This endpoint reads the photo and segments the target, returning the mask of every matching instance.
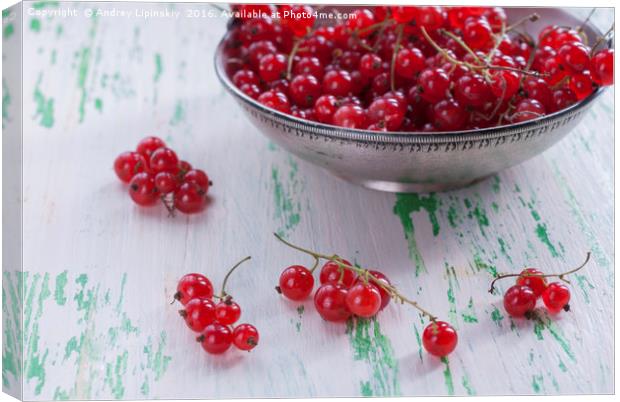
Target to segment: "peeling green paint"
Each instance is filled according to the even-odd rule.
[[[37,18],[32,18],[30,22],[30,30],[37,33],[41,31],[41,21]]]
[[[169,122],[171,126],[176,126],[183,122],[186,118],[186,114],[184,102],[180,100],[178,100],[175,105],[175,107],[173,115]]]
[[[3,30],[3,39],[6,40],[10,38],[14,33],[14,25],[11,23],[10,23],[6,25]]]
[[[443,373],[446,390],[448,395],[454,395],[454,385],[452,375],[450,368],[449,361],[447,357],[442,357],[441,360],[445,367]]]
[[[95,98],[95,102],[94,105],[96,110],[101,113],[103,109],[103,102],[101,98]]]
[[[501,322],[504,318],[499,309],[495,306],[494,306],[493,310],[491,313],[491,317],[492,321],[500,327],[502,326]]]
[[[477,323],[478,319],[475,312],[473,299],[474,298],[470,297],[467,307],[467,310],[461,313],[462,318],[465,323]]]
[[[280,225],[277,230],[277,233],[282,236],[288,235],[299,223],[301,219],[301,203],[296,199],[302,189],[302,184],[298,177],[298,169],[297,164],[289,155],[288,160],[288,175],[282,175],[276,165],[272,166],[271,175],[272,184],[275,207],[275,218],[280,221]]]
[[[4,128],[10,120],[9,115],[9,108],[11,104],[11,95],[9,91],[8,86],[3,77],[2,84],[2,127]]]
[[[371,378],[367,381],[367,385],[363,383],[360,391],[363,396],[398,396],[401,394],[400,387],[398,380],[398,361],[395,356],[389,339],[381,332],[379,323],[375,318],[371,319],[363,319],[360,318],[347,320],[347,330],[353,351],[355,360],[364,361],[368,364],[370,371]]]
[[[67,276],[68,272],[66,270],[56,276],[55,285],[55,290],[54,294],[56,303],[59,305],[64,305],[68,299],[65,295],[65,289],[67,282]]]
[[[43,76],[41,72],[35,86],[33,97],[36,105],[35,120],[39,120],[40,125],[47,128],[51,128],[54,124],[54,101],[51,97],[47,98],[41,91],[40,86]]]
[[[157,83],[161,77],[161,76],[163,72],[163,66],[162,57],[160,53],[156,53],[154,57],[155,67],[155,72],[153,78],[154,83]]]
[[[422,271],[426,272],[426,268],[421,254],[418,249],[415,238],[415,229],[413,219],[411,215],[422,210],[426,211],[432,226],[432,230],[433,236],[437,236],[440,229],[436,213],[439,206],[439,201],[436,195],[432,193],[425,197],[417,194],[404,194],[400,193],[396,195],[396,202],[393,210],[394,214],[398,216],[400,220],[408,246],[409,256],[415,265],[415,275],[418,276]]]

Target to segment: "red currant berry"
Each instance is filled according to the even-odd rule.
[[[353,12],[353,14],[347,21],[347,27],[351,30],[355,32],[359,37],[365,37],[370,35],[373,31],[363,31],[375,23],[375,17],[371,10],[365,9],[358,9]]]
[[[545,115],[546,111],[545,107],[538,101],[534,99],[523,99],[518,103],[516,108],[510,119],[512,123],[517,123],[526,121],[540,117]]]
[[[169,172],[159,172],[155,177],[155,184],[157,191],[163,194],[167,194],[175,191],[179,184],[177,177],[173,174]]]
[[[314,298],[314,303],[318,313],[324,320],[332,322],[342,322],[347,320],[351,315],[346,303],[347,289],[342,284],[324,284],[317,289]]]
[[[432,112],[434,126],[440,131],[454,131],[463,129],[465,126],[467,121],[468,115],[464,108],[455,99],[445,99],[433,105]]]
[[[391,299],[390,293],[382,287],[375,283],[371,281],[370,283],[376,286],[381,296],[381,303],[380,310],[383,310],[389,303]],[[379,281],[386,285],[391,285],[391,283],[385,274],[379,271],[371,270],[368,272],[373,276]]]
[[[290,300],[298,301],[306,299],[312,291],[314,284],[314,279],[312,273],[305,267],[298,265],[294,265],[287,268],[281,273],[277,290]]]
[[[321,284],[327,284],[329,283],[334,284],[341,283],[344,287],[348,288],[353,285],[357,277],[354,271],[349,269],[341,268],[339,265],[332,261],[327,261],[321,269],[319,278]],[[343,259],[341,262],[346,265],[351,266],[351,263],[348,261]]]
[[[155,185],[155,181],[153,175],[143,172],[135,175],[131,180],[129,184],[129,193],[133,201],[137,204],[143,206],[153,206],[158,200],[160,195]]]
[[[514,285],[505,292],[504,299],[504,307],[508,314],[514,317],[522,317],[533,310],[535,306],[537,297],[532,289],[526,286]]]
[[[258,99],[261,93],[260,87],[258,85],[252,84],[244,84],[239,87],[239,88],[242,92],[253,99]]]
[[[420,95],[423,99],[430,103],[436,103],[445,98],[450,85],[450,79],[444,70],[439,68],[433,68],[422,71],[418,79],[421,90]]]
[[[454,328],[448,323],[441,321],[437,321],[429,324],[423,332],[422,338],[424,347],[429,354],[439,357],[443,357],[448,355],[456,348],[458,341],[458,335]]]
[[[323,80],[323,91],[325,94],[329,94],[337,96],[348,96],[352,88],[352,80],[350,75],[348,71],[342,70],[334,70],[326,73]]]
[[[241,309],[239,305],[235,302],[229,299],[221,301],[215,305],[215,316],[218,323],[225,325],[231,325],[238,321],[241,315]]]
[[[285,94],[279,91],[274,90],[270,90],[263,93],[258,97],[258,101],[262,104],[268,107],[276,110],[283,113],[291,113],[291,107],[288,99]]]
[[[379,310],[381,306],[381,295],[376,286],[370,283],[364,283],[359,281],[349,289],[345,301],[350,312],[358,316],[368,318],[374,316]]]
[[[489,86],[482,76],[475,74],[467,74],[460,78],[456,83],[454,90],[454,95],[456,99],[461,105],[475,108],[479,108],[483,106],[491,100],[492,94]]]
[[[600,51],[599,51],[592,57],[589,68],[593,79],[597,84],[605,86],[612,85],[614,80],[613,66],[614,62],[614,49],[605,49]]]
[[[425,68],[425,59],[423,54],[418,48],[405,48],[400,50],[397,54],[395,62],[395,72],[400,76],[407,79],[412,79]]]
[[[205,193],[197,184],[185,182],[174,192],[174,207],[181,212],[187,214],[191,214],[201,212],[206,206],[206,200]]]
[[[213,287],[208,278],[201,274],[195,273],[191,273],[183,276],[179,281],[177,285],[177,291],[174,298],[182,303],[180,304],[186,305],[191,299],[198,298],[211,298],[213,295]]]
[[[333,115],[333,124],[343,127],[348,128],[365,128],[367,125],[367,120],[366,113],[360,106],[354,105],[344,105],[339,108]]]
[[[241,87],[246,84],[255,85],[259,85],[259,79],[257,75],[251,70],[247,69],[243,69],[238,71],[233,75],[232,80],[236,87]]]
[[[580,72],[588,68],[590,63],[589,50],[586,46],[581,43],[572,42],[562,45],[559,49],[557,55],[558,59],[562,66],[573,73]]]
[[[552,113],[557,111],[562,110],[576,103],[577,102],[577,98],[571,90],[567,88],[563,88],[556,90],[553,94],[553,104]]]
[[[570,292],[569,288],[565,285],[559,282],[550,283],[542,294],[542,299],[546,307],[550,313],[557,313],[563,309],[565,309],[568,304],[570,300]]]
[[[339,107],[339,103],[336,97],[332,95],[322,95],[316,100],[314,107],[314,112],[316,117],[318,121],[323,123],[332,124],[334,114]]]
[[[274,37],[276,32],[275,26],[277,26],[269,16],[263,16],[259,18],[252,18],[241,26],[239,38],[244,45],[247,46],[254,42],[262,40],[273,40],[276,42]]]
[[[255,69],[259,68],[260,59],[266,55],[270,54],[274,54],[278,51],[276,45],[271,41],[263,40],[261,41],[253,42],[248,48],[247,58],[251,66]],[[258,84],[258,77],[252,72],[254,77],[247,77],[253,80],[249,83],[254,84]],[[236,83],[233,76],[233,81],[237,86],[241,86],[242,84]],[[247,81],[243,83],[247,83]]]
[[[155,173],[164,172],[177,173],[179,160],[175,152],[169,148],[164,147],[156,150],[152,153],[149,163],[150,169]]]
[[[368,121],[372,124],[378,124],[387,128],[388,131],[395,131],[399,129],[404,119],[406,111],[396,99],[392,98],[379,98],[372,102],[368,109],[367,113]]]
[[[212,323],[206,327],[202,335],[197,338],[205,351],[211,354],[222,354],[230,348],[233,340],[233,336],[229,327],[218,323]]]
[[[521,77],[520,74],[514,71],[507,71],[496,71],[491,73],[492,80],[489,86],[492,94],[496,99],[503,100],[512,98],[518,91]]]
[[[441,7],[435,6],[427,6],[423,7],[415,7],[416,12],[414,15],[414,19],[416,26],[420,27],[424,27],[429,32],[435,31],[442,27],[444,24],[446,17]]]
[[[501,32],[502,26],[506,26],[507,17],[502,7],[491,7],[484,12],[483,15],[486,19],[494,32]]]
[[[233,332],[233,342],[236,347],[241,350],[247,351],[251,350],[258,345],[259,339],[259,333],[257,329],[252,325],[248,324],[241,324],[236,326]]]
[[[534,293],[536,297],[540,296],[547,286],[546,279],[540,275],[544,275],[541,271],[534,268],[527,268],[522,271],[516,282],[517,285],[530,287]]]
[[[290,84],[290,97],[299,107],[308,107],[313,106],[316,100],[321,94],[321,85],[315,76],[310,75],[299,75],[294,77]]]
[[[139,152],[124,152],[115,159],[114,168],[116,174],[120,180],[126,183],[128,182],[137,174],[145,171],[147,167],[144,157]]]
[[[149,161],[152,153],[157,149],[162,148],[166,146],[163,140],[157,137],[152,136],[144,138],[140,141],[135,151],[139,153],[144,157],[146,161]]]
[[[572,75],[569,82],[569,87],[576,96],[577,100],[582,100],[588,97],[594,91],[594,87],[591,75],[590,75],[589,71],[583,71],[583,72]]]
[[[298,37],[302,37],[309,33],[314,24],[316,19],[314,11],[312,7],[308,5],[300,5],[284,6],[279,6],[285,8],[281,11],[282,19],[282,23],[290,28],[294,35]]]
[[[417,13],[416,7],[404,6],[392,6],[391,9],[392,15],[395,21],[399,23],[408,23],[412,21],[415,17]]]
[[[383,64],[383,60],[377,55],[373,53],[367,53],[361,57],[359,67],[360,73],[364,76],[369,78],[373,78],[384,71]]]
[[[314,76],[318,80],[322,80],[325,72],[323,66],[320,61],[317,57],[308,56],[306,57],[302,57],[295,65],[292,72],[296,75],[301,75],[308,74]]]
[[[179,169],[179,175],[181,178],[188,172],[192,169],[192,165],[189,162],[181,160],[178,165]]]
[[[215,322],[216,317],[215,312],[215,303],[209,298],[195,298],[187,302],[184,309],[179,311],[180,314],[184,319],[187,325],[192,331],[201,332],[209,325]]]
[[[186,173],[183,179],[185,183],[191,183],[197,185],[202,192],[206,195],[212,183],[205,172],[199,169],[192,169]]]
[[[488,22],[484,19],[480,18],[465,23],[463,34],[463,38],[466,44],[473,50],[480,50],[489,48],[492,43],[493,33],[492,29]]]
[[[275,81],[279,79],[285,78],[287,65],[287,59],[285,55],[280,53],[276,53],[274,54],[268,54],[262,57],[259,62],[259,73],[261,78],[266,82],[270,82]]]

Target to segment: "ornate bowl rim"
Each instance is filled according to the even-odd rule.
[[[220,41],[216,49],[214,60],[216,75],[227,91],[248,106],[264,114],[271,116],[284,124],[303,130],[308,130],[314,135],[335,139],[368,143],[417,144],[425,144],[446,143],[489,140],[525,132],[531,129],[548,125],[578,113],[603,93],[606,87],[599,87],[586,98],[564,109],[553,113],[520,123],[473,130],[450,131],[429,133],[419,132],[407,132],[387,133],[368,130],[346,128],[303,119],[266,107],[244,93],[232,83],[225,71],[223,52],[225,36]],[[587,27],[598,36],[601,36],[601,31],[588,22]]]

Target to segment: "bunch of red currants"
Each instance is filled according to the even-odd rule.
[[[561,110],[589,96],[598,86],[613,85],[613,49],[602,48],[608,33],[589,46],[588,39],[581,27],[548,26],[534,39],[517,28],[539,17],[535,14],[509,25],[504,10],[498,7],[429,7],[383,6],[356,9],[349,18],[333,26],[315,26],[316,12],[308,5],[237,5],[224,42],[227,72],[233,82],[243,93],[270,108],[304,119],[342,127],[377,131],[432,132],[471,130],[522,122]]]
[[[188,214],[200,212],[205,209],[207,202],[206,195],[212,183],[205,172],[199,169],[193,169],[189,163],[179,159],[174,151],[166,146],[163,140],[153,136],[144,138],[140,141],[135,151],[128,151],[121,154],[114,160],[114,169],[119,179],[125,183],[129,183],[129,195],[134,202],[141,206],[153,206],[160,200],[172,214],[175,210]]]
[[[314,257],[317,263],[314,268],[310,269],[300,265],[294,265],[287,268],[281,273],[276,290],[288,299],[295,301],[301,301],[309,297],[313,290],[315,282],[313,274],[318,265],[319,259],[327,259],[326,263],[321,267],[319,275],[320,285],[314,295],[314,304],[317,311],[324,320],[332,322],[344,322],[353,317],[369,318],[376,315],[387,306],[393,297],[397,302],[412,304],[432,321],[425,329],[423,333],[423,345],[428,352],[439,357],[446,356],[455,349],[457,342],[457,333],[448,323],[438,320],[428,312],[420,308],[418,304],[401,295],[382,272],[374,270],[367,270],[354,266],[348,261],[335,256],[326,256],[295,246],[276,235],[278,239],[288,246],[309,254]]]
[[[250,258],[246,257],[232,268],[225,278],[220,295],[214,295],[213,287],[210,281],[206,276],[196,273],[186,274],[179,280],[174,298],[184,305],[184,309],[179,311],[185,322],[191,330],[200,334],[197,339],[205,351],[211,354],[221,354],[228,350],[233,343],[239,350],[250,351],[259,343],[259,333],[254,326],[246,323],[237,325],[230,329],[239,319],[241,315],[241,308],[225,290],[226,282],[231,272],[243,262]]]
[[[523,317],[530,318],[536,306],[538,298],[541,298],[544,305],[548,312],[556,314],[563,310],[569,312],[570,290],[564,283],[558,282],[547,283],[546,277],[557,277],[562,281],[567,282],[565,276],[573,273],[584,267],[590,259],[590,253],[588,253],[585,262],[578,268],[562,274],[545,274],[541,271],[535,268],[526,268],[519,274],[511,274],[499,276],[492,282],[490,292],[493,293],[495,281],[508,277],[517,277],[516,284],[511,287],[505,292],[503,300],[504,307],[508,314],[513,317]]]

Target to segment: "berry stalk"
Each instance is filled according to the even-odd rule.
[[[293,244],[284,239],[276,233],[273,234],[279,241],[292,248],[307,254],[315,258],[316,261],[323,259],[330,261],[338,265],[341,269],[353,271],[363,278],[365,282],[371,281],[376,286],[381,288],[390,294],[390,296],[399,301],[403,304],[406,303],[412,306],[421,312],[423,316],[427,316],[431,322],[436,322],[438,318],[420,306],[417,302],[406,297],[400,293],[398,291],[394,286],[387,284],[376,278],[366,269],[356,267],[343,263],[337,255],[327,255],[312,251]]]
[[[525,276],[532,277],[546,278],[551,277],[556,277],[562,281],[567,283],[571,283],[564,277],[578,271],[585,267],[589,261],[592,253],[588,250],[585,261],[578,267],[563,273],[559,274],[529,274],[525,275]],[[490,286],[489,293],[493,294],[495,289],[494,286],[495,282],[501,279],[511,277],[517,277],[524,276],[522,273],[516,274],[509,274],[501,275],[497,277],[492,281]]]

